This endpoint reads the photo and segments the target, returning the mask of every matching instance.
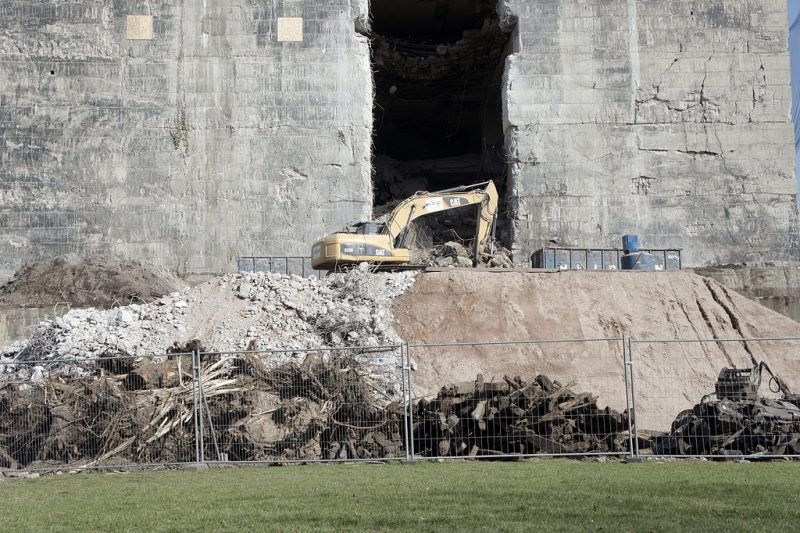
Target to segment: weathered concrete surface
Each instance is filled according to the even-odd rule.
[[[0,7],[0,281],[24,263],[66,254],[113,254],[149,260],[185,272],[226,271],[234,267],[236,255],[308,254],[309,243],[321,234],[370,215],[371,74],[367,39],[356,34],[354,23],[365,25],[366,0],[282,0],[270,3],[241,0],[184,0],[177,2],[138,0],[3,0]],[[303,17],[303,42],[277,42],[278,17]],[[128,16],[152,17],[152,40],[147,18],[128,21]]]
[[[515,258],[523,263],[534,249],[551,239],[568,246],[619,246],[619,236],[627,232],[639,232],[648,247],[682,247],[686,266],[799,258],[795,200],[794,159],[786,6],[785,0],[682,1],[602,0],[507,0],[499,7],[506,18],[517,17],[516,54],[506,63],[506,140],[511,159],[510,176]]]
[[[372,84],[366,28],[368,0],[184,0],[180,2],[129,0],[5,0],[0,10],[0,281],[24,263],[67,253],[111,253],[148,260],[185,272],[230,271],[237,255],[308,254],[309,243],[322,234],[368,216],[371,207],[370,150],[372,123]],[[515,51],[506,64],[504,117],[510,168],[510,199],[514,253],[520,265],[544,242],[593,247],[617,245],[620,234],[638,231],[648,247],[683,247],[685,265],[797,259],[800,246],[795,201],[785,0],[501,0],[498,9],[509,27],[516,21]],[[303,17],[301,42],[278,42],[278,17]],[[286,39],[298,38],[296,25],[283,25]]]

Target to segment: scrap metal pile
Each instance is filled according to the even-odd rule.
[[[762,455],[795,455],[800,453],[800,397],[791,393],[786,384],[775,374],[765,362],[757,363],[751,368],[722,368],[715,386],[716,401],[709,401],[709,394],[691,409],[681,412],[673,423],[669,434],[655,436],[652,443],[654,453],[661,455],[719,455],[723,456]],[[758,395],[765,372],[769,377],[769,388],[772,393],[781,393],[784,399],[771,399]]]
[[[787,400],[759,398],[751,400],[727,400],[702,402],[680,413],[673,423],[669,434],[655,437],[653,444],[654,453],[662,455],[732,455],[736,456],[756,454],[773,455],[791,455],[800,454],[800,409],[797,404]]]
[[[589,393],[576,393],[570,388],[539,374],[531,384],[519,377],[511,378],[505,377],[502,382],[485,383],[480,375],[475,382],[469,382],[442,389],[437,398],[431,402],[421,401],[417,404],[414,422],[415,453],[425,456],[485,456],[513,454],[525,454],[612,453],[625,451],[628,447],[628,416],[607,408],[600,409],[594,396]]]

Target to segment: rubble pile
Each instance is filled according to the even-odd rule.
[[[464,244],[456,241],[449,241],[423,250],[414,250],[414,262],[430,266],[446,268],[473,268],[474,257],[470,240]],[[494,250],[494,254],[485,252],[481,254],[479,266],[491,268],[513,268],[513,263],[510,251],[498,244],[489,248]]]
[[[229,399],[219,398],[211,406],[212,422],[223,430],[218,448],[229,460],[293,460],[397,458],[405,454],[402,424],[403,410],[399,404],[375,401],[375,384],[356,358],[345,356],[326,363],[308,358],[303,365],[291,364],[269,369],[257,355],[243,358],[245,376],[251,374],[256,383],[239,408],[248,414],[237,419],[232,417]],[[251,379],[240,376],[239,381]]]
[[[6,383],[0,386],[0,468],[26,468],[56,466],[65,464],[86,466],[129,463],[145,464],[195,461],[195,410],[190,356],[177,356],[166,361],[112,363],[110,359],[97,361],[91,375],[82,377],[52,376],[38,384]],[[372,400],[373,383],[355,360],[345,355],[330,362],[308,359],[302,366],[294,363],[271,368],[257,355],[208,357],[202,361],[203,427],[205,458],[213,460],[260,461],[399,457],[403,452],[402,413],[394,404],[380,405]]]
[[[671,431],[665,435],[658,435],[653,438],[653,450],[657,455],[750,455],[754,454],[775,455],[791,455],[800,454],[800,409],[797,404],[787,400],[762,398],[751,400],[727,400],[702,402],[680,413],[672,424]]]
[[[8,347],[0,351],[0,379],[29,379],[45,372],[75,372],[78,361],[95,358],[108,353],[122,353],[140,357],[162,354],[177,341],[200,338],[211,351],[282,349],[287,352],[272,355],[270,361],[275,364],[302,360],[309,349],[325,347],[374,346],[397,343],[399,339],[392,329],[391,301],[413,284],[414,272],[372,274],[365,264],[346,273],[332,274],[321,280],[271,273],[247,273],[224,276],[193,288],[173,293],[152,303],[130,305],[107,310],[75,309],[56,319],[42,323],[24,345]],[[371,357],[362,362],[392,366],[396,361]],[[24,366],[10,366],[8,362],[37,362]]]
[[[625,451],[628,447],[628,417],[608,408],[600,409],[594,396],[588,393],[575,393],[570,388],[539,374],[531,384],[518,377],[506,378],[501,382],[485,382],[479,374],[476,380],[443,388],[435,399],[429,402],[420,400],[413,415],[415,452],[424,456],[482,456],[543,453],[554,454],[598,452],[603,453]]]
[[[422,252],[419,255],[424,264],[439,267],[456,267],[469,268],[473,266],[473,254],[465,246],[458,242],[450,241],[441,245],[433,247]]]

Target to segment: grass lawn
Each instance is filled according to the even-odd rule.
[[[177,471],[45,476],[37,480],[0,480],[0,531],[19,530],[43,531],[58,530],[107,531],[198,530],[421,530],[425,531],[618,530],[796,530],[800,524],[800,463],[713,463],[691,462],[624,464],[548,460],[526,462],[329,465]]]

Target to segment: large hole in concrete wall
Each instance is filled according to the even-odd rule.
[[[505,57],[510,53],[510,33],[501,27],[496,11],[496,0],[371,0],[372,54],[375,84],[373,173],[376,214],[385,213],[397,202],[419,191],[434,191],[494,179],[504,198],[507,165],[505,160],[501,84]],[[469,235],[474,221],[445,212],[435,222],[439,230],[447,228],[461,236]],[[432,242],[448,240],[447,236],[440,236]]]

